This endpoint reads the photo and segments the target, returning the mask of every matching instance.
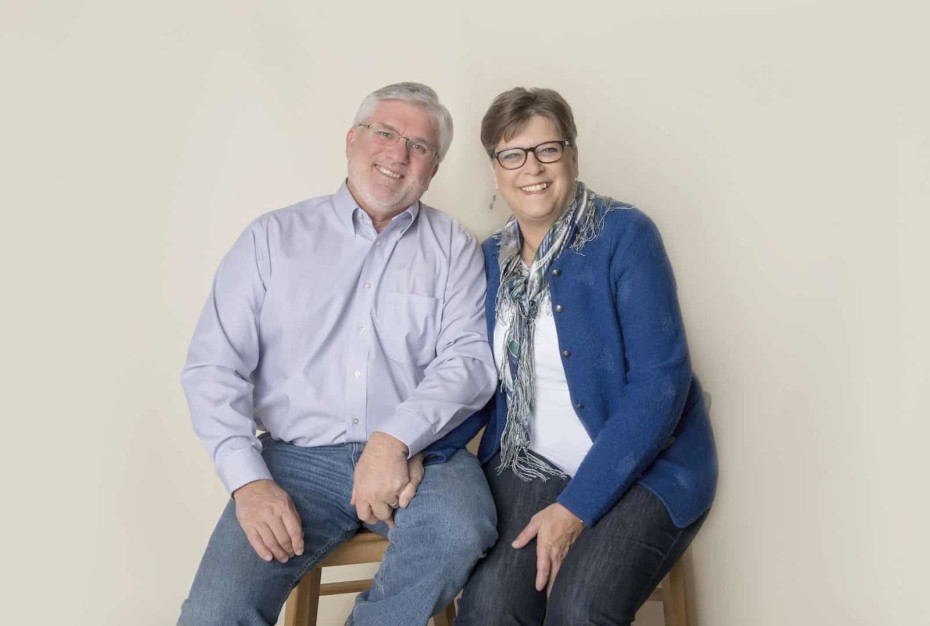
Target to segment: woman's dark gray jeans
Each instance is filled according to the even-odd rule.
[[[556,501],[569,479],[554,478],[524,482],[509,469],[498,475],[496,469],[500,458],[496,455],[484,468],[497,507],[499,540],[493,549],[475,568],[461,598],[456,626],[545,626],[629,625],[634,619],[636,612],[686,549],[704,521],[706,513],[689,527],[680,529],[675,526],[661,501],[645,487],[634,485],[613,508],[592,527],[585,530],[570,550],[559,572],[548,602],[544,592],[537,592],[534,586],[536,571],[536,541],[517,551],[510,545],[534,514]]]

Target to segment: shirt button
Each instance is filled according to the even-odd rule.
[[[570,357],[571,355],[571,351],[567,349],[562,351],[562,356],[566,358]]]
[[[366,282],[364,285],[364,286],[366,289],[370,289],[372,286],[373,285],[369,282]]]
[[[359,334],[364,334],[366,333],[366,329],[363,325],[358,328]]]
[[[359,370],[356,370],[354,373],[355,378],[359,378],[361,373]]]
[[[559,276],[561,273],[559,269],[553,269],[551,273],[552,273],[553,276]]]
[[[352,421],[353,426],[354,425],[358,425],[359,424],[359,420],[358,418],[354,418]]]
[[[554,308],[555,312],[562,312],[563,310],[563,306],[559,304],[557,304]]]

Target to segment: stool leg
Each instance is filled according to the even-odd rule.
[[[686,602],[685,573],[683,561],[679,561],[670,571],[662,584],[663,601],[666,626],[688,626],[688,622]]]
[[[454,620],[456,616],[455,600],[454,600],[438,613],[433,616],[433,620],[434,626],[452,626]]]
[[[285,626],[316,626],[319,606],[321,575],[321,568],[317,567],[303,577],[298,586],[293,589],[286,603],[285,618]]]

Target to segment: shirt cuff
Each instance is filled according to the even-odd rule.
[[[217,472],[227,491],[231,494],[240,487],[251,482],[264,479],[274,480],[262,457],[261,452],[253,447],[249,446],[238,450],[224,457],[217,467]]]
[[[404,443],[408,448],[408,459],[425,448],[435,440],[432,423],[424,417],[407,411],[398,410],[387,419],[375,432],[382,432],[392,436]]]

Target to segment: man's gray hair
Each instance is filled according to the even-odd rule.
[[[369,94],[362,102],[356,114],[353,125],[365,124],[381,101],[396,100],[412,104],[420,107],[433,117],[439,131],[438,160],[442,161],[451,144],[453,136],[453,123],[451,115],[445,106],[441,104],[435,91],[431,88],[423,84],[411,82],[402,82],[383,87]]]

